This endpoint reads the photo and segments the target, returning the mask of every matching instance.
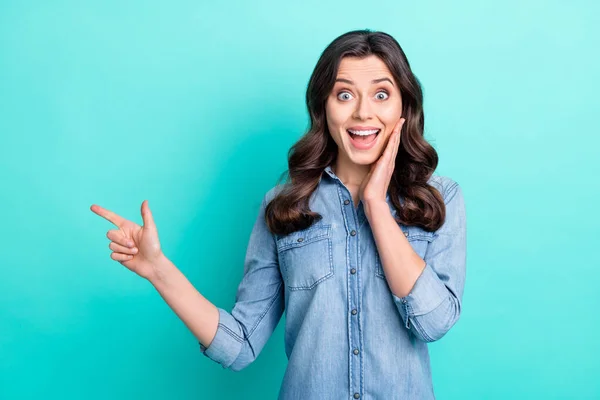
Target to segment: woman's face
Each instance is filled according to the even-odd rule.
[[[376,161],[383,152],[389,136],[401,116],[402,106],[400,91],[391,73],[383,61],[376,56],[372,55],[361,59],[354,57],[344,57],[340,63],[334,87],[326,102],[326,115],[329,131],[338,147],[338,161],[345,163],[352,163],[360,165],[369,165]]]

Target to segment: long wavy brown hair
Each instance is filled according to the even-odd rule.
[[[266,223],[272,233],[283,235],[307,228],[323,217],[309,209],[309,199],[317,187],[325,168],[335,163],[338,149],[328,130],[325,109],[327,99],[333,89],[341,59],[348,56],[362,58],[372,55],[379,57],[387,66],[400,90],[402,101],[402,115],[405,120],[401,134],[401,140],[388,190],[391,201],[397,212],[396,219],[398,223],[411,226],[419,226],[428,231],[438,230],[445,218],[445,204],[439,191],[427,183],[439,163],[436,150],[423,138],[424,125],[423,98],[421,86],[411,69],[404,52],[396,40],[387,33],[368,30],[356,30],[344,34],[335,39],[321,54],[309,81],[306,93],[306,103],[310,117],[309,130],[289,149],[287,179],[282,188],[267,206],[265,212]]]

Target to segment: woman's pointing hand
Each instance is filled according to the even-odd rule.
[[[107,236],[110,241],[109,248],[113,251],[111,258],[120,263],[143,278],[150,280],[155,273],[155,266],[162,256],[162,253],[157,230],[147,200],[142,202],[141,211],[144,226],[141,226],[95,204],[90,207],[91,211],[104,218],[114,224],[118,228],[108,231]]]

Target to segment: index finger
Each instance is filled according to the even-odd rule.
[[[385,150],[384,151],[384,157],[392,157],[392,155],[397,147],[397,143],[395,143],[395,141],[399,135],[399,132],[404,122],[404,118],[400,118],[395,125],[388,139]],[[385,154],[390,153],[389,156]]]
[[[91,211],[104,218],[118,227],[122,226],[126,220],[118,215],[100,206],[96,205],[93,205],[90,207]]]
[[[405,118],[402,118],[401,116],[397,122],[394,127],[393,133],[394,132],[396,132],[400,130],[402,125],[403,125]]]

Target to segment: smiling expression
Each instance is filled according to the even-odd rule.
[[[390,71],[385,64],[379,57],[372,55],[365,58],[345,57],[341,61],[334,86],[326,102],[326,115],[328,128],[331,135],[338,147],[338,163],[345,164],[369,165],[376,161],[382,153],[395,125],[401,117],[402,103],[400,91]]]

